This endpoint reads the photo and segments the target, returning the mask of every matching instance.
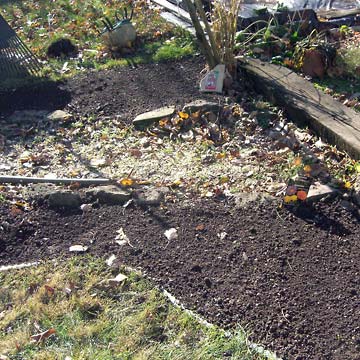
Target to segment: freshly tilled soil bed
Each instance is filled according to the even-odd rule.
[[[236,207],[234,203],[211,200],[201,200],[188,204],[167,205],[162,208],[141,208],[133,205],[125,209],[119,206],[101,207],[83,215],[77,211],[54,211],[43,205],[27,213],[19,214],[10,213],[8,208],[3,206],[0,211],[0,265],[64,256],[70,256],[69,246],[79,244],[89,246],[88,253],[106,258],[115,253],[120,262],[135,267],[139,267],[158,283],[177,297],[188,307],[196,311],[210,321],[227,328],[239,323],[246,326],[252,333],[252,340],[263,344],[285,359],[328,359],[350,360],[360,359],[360,270],[359,259],[360,255],[359,216],[358,209],[351,213],[342,207],[339,198],[328,202],[319,202],[313,206],[303,205],[297,208],[281,209],[274,202],[253,203],[246,207]],[[130,245],[119,246],[115,243],[116,231],[122,227],[130,240]],[[178,239],[168,241],[163,232],[173,226],[178,230]]]

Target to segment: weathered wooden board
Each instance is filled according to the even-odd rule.
[[[244,70],[247,77],[251,82],[255,89],[266,96],[269,100],[285,108],[290,120],[308,126],[316,131],[318,135],[325,139],[330,143],[347,152],[356,159],[360,159],[360,114],[342,104],[331,97],[318,90],[308,81],[304,79],[292,71],[284,67],[262,62],[260,60],[248,58],[244,60],[239,60],[239,64]]]

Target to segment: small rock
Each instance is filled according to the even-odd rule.
[[[209,122],[213,122],[213,123],[217,121],[218,117],[214,112],[210,111],[205,114],[206,117]]]
[[[204,100],[196,100],[187,104],[183,107],[182,111],[189,114],[194,113],[198,111],[201,113],[214,112],[212,113],[217,114],[222,110],[222,106],[217,103]]]
[[[87,196],[91,196],[93,200],[98,201],[103,204],[118,205],[122,205],[131,199],[131,195],[127,190],[121,189],[114,185],[105,185],[103,186],[99,186],[86,190],[85,193]]]
[[[179,237],[178,236],[177,229],[173,228],[171,228],[169,229],[164,232],[165,237],[170,241],[175,240]]]
[[[50,113],[47,117],[48,120],[54,121],[67,122],[73,119],[73,118],[72,114],[69,113],[62,110],[55,110],[54,112]]]
[[[338,204],[347,211],[349,212],[353,212],[355,210],[355,206],[349,201],[345,200],[343,200]]]
[[[353,201],[356,205],[360,207],[360,194],[359,192],[355,192],[352,196]]]
[[[109,284],[112,286],[117,286],[124,282],[125,282],[125,281],[128,277],[126,275],[119,273],[121,274],[119,274],[114,278],[108,280]]]
[[[88,248],[87,246],[79,245],[74,245],[69,248],[70,253],[71,252],[85,252],[89,249]]]
[[[140,191],[135,192],[134,195],[136,202],[142,205],[159,206],[164,199],[164,195],[169,191],[167,187],[163,187],[159,188],[152,188]]]
[[[75,208],[79,208],[81,204],[81,198],[79,194],[68,191],[57,191],[55,192],[50,194],[48,198],[50,208],[51,207],[56,207],[54,208],[60,207]]]
[[[161,119],[168,118],[172,116],[175,112],[175,106],[170,106],[172,107],[164,107],[138,115],[133,121],[133,124],[135,128],[139,130],[143,130],[157,121]]]
[[[310,186],[307,197],[306,201],[310,202],[318,200],[326,196],[330,195],[334,195],[337,193],[335,189],[327,185],[322,184],[318,182],[316,182]]]
[[[202,271],[202,267],[199,265],[194,265],[191,269],[191,271],[196,272],[201,272]]]
[[[281,132],[274,130],[270,130],[268,133],[268,135],[271,139],[276,140],[278,140],[283,137],[283,134]]]
[[[84,214],[87,213],[91,212],[93,208],[92,205],[93,204],[82,204],[80,207],[80,208],[83,212]]]

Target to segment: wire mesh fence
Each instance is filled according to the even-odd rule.
[[[41,68],[41,66],[39,62],[29,49],[17,35],[15,31],[10,26],[0,14],[0,79],[5,79],[13,77],[18,77],[30,75],[37,75]]]

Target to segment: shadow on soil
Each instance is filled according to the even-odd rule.
[[[5,116],[10,114],[15,111],[22,110],[46,110],[51,111],[64,108],[71,100],[70,92],[62,88],[62,83],[52,81],[48,79],[30,79],[25,85],[18,85],[15,83],[13,87],[9,83],[5,88],[0,86],[0,116]]]

